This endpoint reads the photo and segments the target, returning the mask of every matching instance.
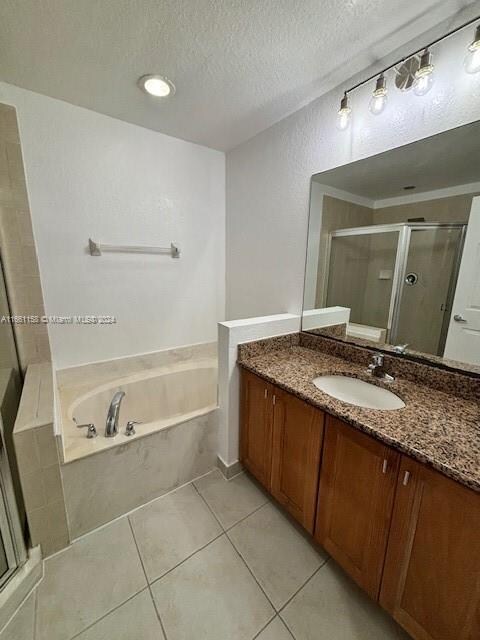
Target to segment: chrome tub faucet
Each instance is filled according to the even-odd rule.
[[[105,437],[115,437],[118,432],[118,424],[120,408],[122,400],[126,393],[122,391],[117,391],[114,395],[110,404],[107,415],[106,422],[105,433]]]

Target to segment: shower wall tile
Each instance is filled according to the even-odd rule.
[[[45,315],[44,305],[27,192],[16,112],[13,107],[0,104],[0,240],[2,251],[2,258],[12,314],[20,316],[40,316]],[[20,361],[23,370],[30,364],[51,361],[51,355],[46,324],[24,324],[14,326]]]
[[[46,363],[28,366],[27,372],[14,431],[14,442],[31,539],[33,545],[41,544],[43,556],[47,556],[68,546],[69,539],[57,441],[53,427],[53,386],[51,365]]]

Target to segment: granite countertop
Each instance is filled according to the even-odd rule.
[[[393,382],[387,382],[374,378],[367,373],[365,366],[309,348],[295,345],[283,348],[239,354],[239,364],[270,382],[393,447],[426,464],[480,493],[480,404],[474,399],[461,398],[399,377]],[[317,375],[340,374],[353,376],[388,389],[397,394],[407,404],[404,408],[391,411],[367,409],[348,404],[332,397],[316,388],[312,381]]]

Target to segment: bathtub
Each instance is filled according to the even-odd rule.
[[[64,463],[107,449],[111,447],[130,443],[136,439],[206,414],[217,408],[217,361],[212,358],[199,361],[180,363],[131,374],[100,385],[74,398],[69,398],[63,408],[62,430]],[[122,401],[119,416],[119,432],[114,438],[106,438],[104,434],[107,412],[113,396],[118,391],[123,391],[125,395]],[[93,422],[97,431],[97,438],[87,439],[87,429],[76,426]],[[135,435],[126,436],[125,429],[128,421],[139,422],[135,427]]]
[[[118,374],[124,363],[115,362],[105,363],[81,372],[80,382],[59,387],[63,460],[60,467],[70,539],[74,539],[210,471],[216,464],[218,423],[217,386],[217,358],[193,357],[188,358],[158,366],[150,366],[157,360],[136,359],[133,365],[137,367],[143,363],[144,368],[123,376]],[[119,434],[107,439],[104,435],[107,411],[112,398],[116,391],[125,391],[119,415]],[[94,423],[98,432],[97,438],[87,439],[87,430],[76,426],[85,423]],[[131,420],[140,422],[135,426],[136,434],[129,436],[125,434],[126,423]],[[166,352],[161,354],[161,359],[185,357],[183,350],[180,355]],[[91,379],[86,381],[85,371]]]

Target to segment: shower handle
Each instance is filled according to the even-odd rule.
[[[457,322],[462,323],[466,323],[467,321],[463,316],[459,314],[455,314],[453,317],[454,321]]]

